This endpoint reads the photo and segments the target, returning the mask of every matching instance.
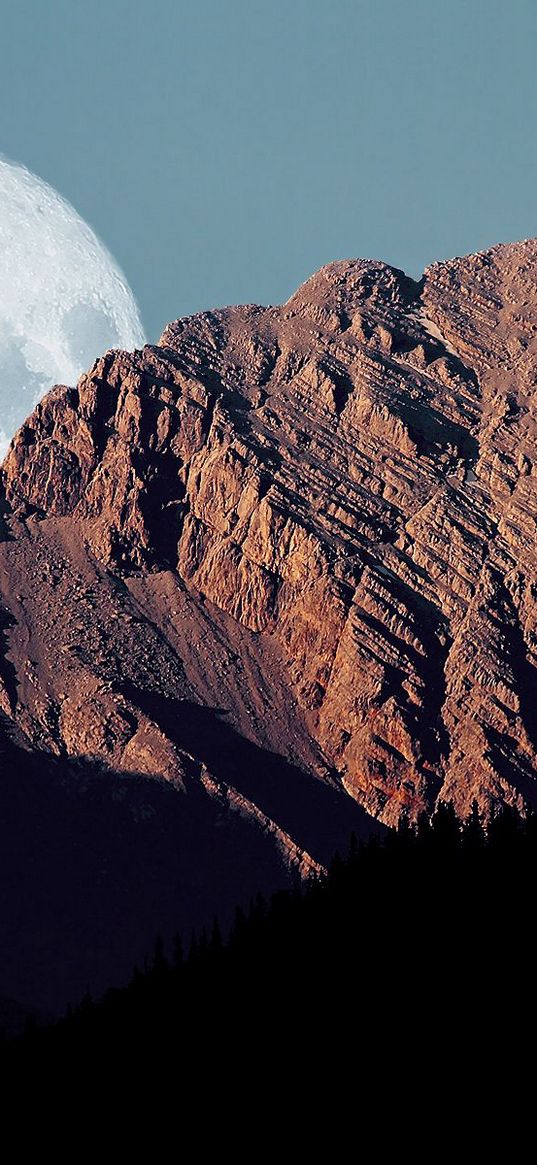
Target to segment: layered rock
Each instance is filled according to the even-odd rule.
[[[329,798],[332,841],[354,802],[388,825],[448,797],[465,814],[475,797],[484,809],[498,799],[522,806],[535,799],[537,728],[535,567],[537,499],[535,378],[537,374],[537,242],[531,241],[432,266],[419,284],[385,264],[359,260],[329,264],[280,308],[240,307],[205,313],[168,325],[158,345],[131,354],[109,351],[74,388],[56,388],[37,408],[14,440],[4,466],[9,537],[0,548],[5,610],[4,710],[33,743],[50,751],[97,760],[115,771],[163,775],[181,789],[194,761],[209,774],[204,785],[213,795],[219,780],[269,821],[310,859],[325,860],[322,832]],[[228,732],[290,762],[295,776],[284,789],[272,775],[235,773],[231,748],[223,775],[217,757],[222,722]],[[191,709],[213,709],[208,752],[206,722],[192,722]]]

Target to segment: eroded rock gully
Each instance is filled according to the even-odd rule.
[[[0,549],[3,613],[2,709],[33,748],[99,761],[115,772],[164,776],[182,790],[196,776],[206,793],[254,818],[299,865],[326,858],[322,816],[332,839],[359,807],[388,824],[448,796],[464,814],[475,797],[483,807],[500,798],[519,805],[536,799],[537,242],[530,241],[431,266],[419,284],[385,264],[359,260],[329,264],[280,307],[247,306],[208,312],[169,324],[158,345],[131,354],[109,351],[74,388],[53,389],[18,433],[4,464],[6,534]],[[286,758],[286,778],[256,769],[255,749]]]

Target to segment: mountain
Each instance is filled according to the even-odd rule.
[[[135,831],[143,852],[147,818],[169,821],[166,846],[180,836],[182,920],[199,922],[216,899],[254,891],[262,868],[268,883],[309,874],[345,843],[351,829],[365,835],[375,818],[388,825],[449,799],[464,817],[475,798],[483,810],[500,800],[521,808],[535,799],[537,733],[535,584],[536,518],[537,242],[532,240],[431,266],[419,283],[384,263],[357,260],[332,263],[313,276],[282,307],[245,306],[204,313],[170,324],[155,347],[105,354],[75,388],[57,387],[42,401],[16,436],[4,463],[3,540],[0,544],[2,643],[0,704],[6,751],[32,767],[32,789],[52,766],[57,797],[70,800],[75,788],[99,789],[92,829],[108,813],[104,802],[122,804],[126,863]],[[213,867],[206,866],[209,831],[215,847]],[[249,861],[236,867],[242,846],[251,847]],[[194,905],[200,880],[204,907]],[[105,861],[117,861],[112,841]]]

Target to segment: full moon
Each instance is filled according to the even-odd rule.
[[[88,225],[53,188],[23,167],[0,158],[0,458],[5,454],[11,438],[41,397],[54,383],[75,384],[80,374],[90,367],[96,357],[112,346],[128,350],[144,345],[144,334],[136,302],[117,264]]]

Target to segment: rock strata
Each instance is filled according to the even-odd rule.
[[[537,552],[537,242],[529,241],[430,266],[419,283],[384,263],[357,260],[332,263],[313,276],[282,307],[247,306],[208,312],[169,324],[158,344],[133,353],[108,351],[73,388],[56,388],[42,401],[16,436],[4,464],[6,536],[0,548],[3,613],[2,709],[33,748],[107,765],[115,772],[166,777],[181,794],[195,770],[205,793],[274,832],[275,843],[300,870],[327,857],[317,813],[328,812],[328,843],[359,808],[389,825],[449,797],[464,815],[475,797],[484,810],[500,799],[521,807],[536,800]],[[244,747],[285,758],[288,781],[248,768]]]

